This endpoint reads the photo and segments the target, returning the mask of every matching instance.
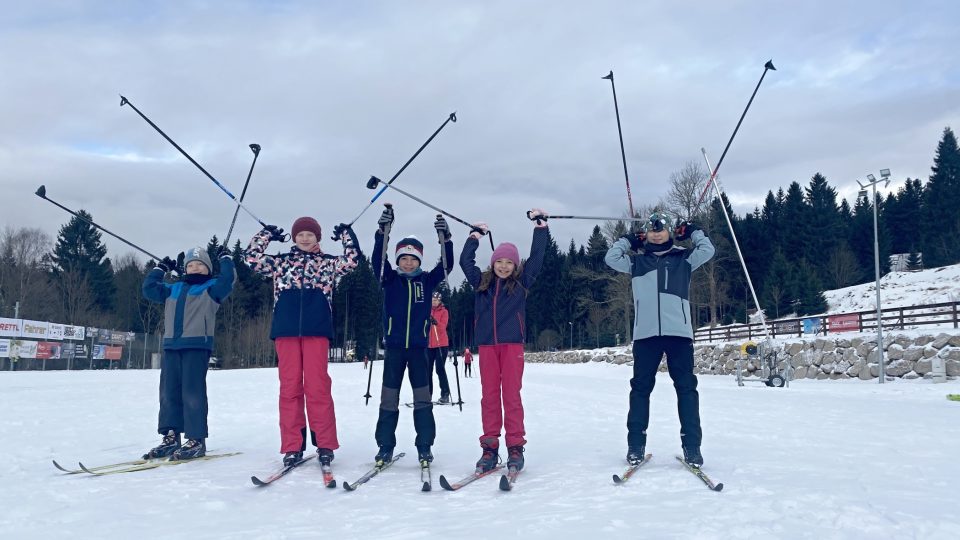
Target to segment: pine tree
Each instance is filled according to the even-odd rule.
[[[951,264],[960,261],[960,207],[960,149],[953,131],[949,127],[944,130],[943,136],[937,148],[931,175],[925,187],[923,198],[923,210],[924,222],[922,228],[922,256],[925,267],[929,268]]]
[[[768,272],[765,278],[760,300],[767,318],[779,318],[787,314],[794,299],[792,295],[795,289],[793,268],[782,251],[778,249],[774,252]]]
[[[60,282],[64,296],[76,293],[81,293],[84,288],[88,289],[94,307],[101,312],[107,312],[112,308],[115,291],[113,271],[110,259],[106,257],[107,250],[101,239],[101,233],[86,221],[77,217],[72,217],[69,222],[60,228],[52,259],[53,264],[52,271],[54,278]],[[81,209],[77,214],[89,221],[93,221],[92,215]],[[68,322],[80,324],[87,322],[78,320]]]
[[[802,259],[797,267],[796,294],[796,313],[800,316],[823,313],[827,310],[827,303],[820,280],[815,269],[806,259]]]

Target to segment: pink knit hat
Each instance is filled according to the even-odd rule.
[[[520,266],[520,256],[517,248],[514,244],[507,242],[499,244],[493,252],[490,262],[491,266],[499,259],[507,259],[513,262],[516,266]]]

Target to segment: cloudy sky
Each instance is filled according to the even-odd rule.
[[[856,194],[855,179],[891,167],[897,187],[907,176],[926,179],[944,126],[960,127],[960,63],[955,36],[960,7],[955,1],[871,2],[588,2],[376,2],[236,1],[34,2],[6,4],[0,23],[0,225],[38,227],[53,235],[70,216],[32,194],[44,183],[49,197],[71,208],[88,210],[100,224],[162,256],[227,233],[234,203],[119,99],[123,94],[238,196],[252,159],[250,142],[263,148],[244,202],[261,220],[288,228],[298,215],[316,216],[327,233],[335,223],[352,220],[373,194],[363,186],[371,174],[388,179],[453,110],[458,116],[400,178],[397,185],[469,221],[489,221],[496,239],[529,246],[530,225],[522,212],[536,205],[556,214],[620,215],[627,206],[610,84],[600,76],[614,70],[635,205],[654,202],[665,195],[667,177],[706,149],[717,160],[769,58],[774,62],[719,174],[739,213],[761,203],[766,192],[821,172],[850,199]],[[394,202],[398,218],[393,232],[433,239],[432,211],[395,193],[380,200]],[[586,240],[593,222],[556,220],[550,224],[561,245]],[[380,201],[355,226],[364,248],[370,249]],[[234,237],[247,242],[259,225],[241,212]],[[113,257],[130,250],[108,238]],[[457,249],[467,230],[453,223]],[[438,254],[428,239],[428,259]]]

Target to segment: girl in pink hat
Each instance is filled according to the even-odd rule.
[[[525,433],[523,420],[524,414],[520,393],[523,373],[523,348],[525,341],[525,303],[527,294],[541,268],[546,246],[550,239],[546,212],[540,209],[532,209],[528,215],[536,222],[529,258],[522,264],[516,245],[503,242],[493,251],[488,269],[482,272],[475,262],[480,237],[486,233],[486,224],[478,224],[467,240],[460,258],[460,266],[475,291],[475,337],[479,347],[479,367],[482,391],[481,406],[483,430],[480,440],[483,453],[477,464],[478,471],[487,472],[499,463],[499,440],[501,429],[505,427],[505,440],[508,451],[508,467],[521,471],[524,464]]]

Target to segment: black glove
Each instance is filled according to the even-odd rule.
[[[690,221],[684,221],[675,227],[675,240],[680,241],[688,239],[694,231],[699,230],[699,227]]]
[[[160,269],[165,273],[171,272],[177,268],[177,264],[174,260],[169,257],[165,257],[157,263],[156,267]]]
[[[270,234],[269,240],[274,241],[284,241],[285,237],[283,229],[278,227],[274,225],[266,225],[263,230],[269,232]]]
[[[443,239],[444,242],[449,240],[452,236],[450,232],[448,224],[442,215],[438,215],[434,224],[435,229],[438,233],[438,237]]]
[[[431,316],[430,318],[429,316],[429,321],[431,325],[436,325],[438,324],[436,319],[435,318]]]
[[[350,225],[344,223],[340,223],[334,227],[333,232],[333,240],[339,240],[344,232],[350,229]]]
[[[645,235],[643,231],[638,229],[626,235],[622,237],[622,238],[627,240],[630,244],[631,249],[635,251],[640,251],[642,248],[645,241]]]
[[[392,206],[386,206],[378,221],[378,227],[381,232],[385,232],[387,228],[391,226],[394,220],[394,212]]]
[[[214,259],[220,259],[224,257],[229,257],[231,254],[229,249],[225,246],[221,245],[216,248],[212,254]]]

